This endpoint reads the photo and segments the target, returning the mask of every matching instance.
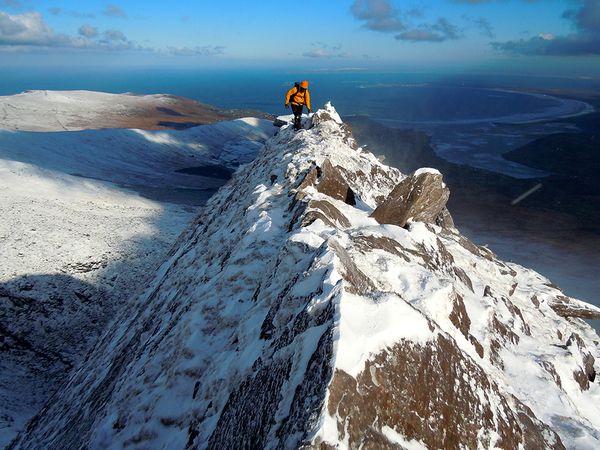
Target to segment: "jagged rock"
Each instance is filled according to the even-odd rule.
[[[310,168],[297,188],[296,199],[299,200],[306,196],[304,191],[309,187],[314,186],[320,192],[334,199],[343,201],[348,204],[352,205],[356,204],[355,196],[353,191],[349,186],[338,168],[332,165],[329,159],[325,159],[320,167],[315,165]]]
[[[373,442],[363,431],[368,429],[383,434],[382,428],[392,429],[407,441],[415,440],[426,448],[454,449],[461,448],[495,448],[512,449],[521,447],[531,449],[544,448],[561,449],[565,448],[557,434],[537,419],[529,409],[515,398],[501,394],[498,388],[476,364],[458,350],[452,341],[440,335],[435,341],[422,345],[403,341],[375,356],[355,378],[341,371],[336,371],[330,387],[331,392],[327,406],[329,415],[337,418],[339,441],[348,441],[349,448],[361,448]],[[436,433],[441,429],[446,431],[442,434]],[[400,397],[405,401],[396,402]]]
[[[298,187],[298,194],[302,193],[302,191],[308,187],[316,185],[321,173],[320,169],[316,165],[312,165],[310,169],[307,171],[305,176],[301,182]]]
[[[467,338],[469,337],[469,333],[471,322],[467,312],[466,311],[463,299],[460,295],[456,294],[454,298],[453,307],[451,314],[450,313],[449,318],[456,327]]]
[[[278,118],[276,118],[273,123],[274,126],[280,128],[284,126],[289,124],[289,122],[282,120]]]
[[[443,182],[441,174],[433,169],[417,171],[403,180],[389,195],[383,203],[376,208],[372,215],[381,224],[393,224],[404,227],[409,219],[434,224],[445,207],[449,197],[449,190]],[[442,223],[449,219],[442,219]]]
[[[317,219],[321,219],[325,223],[333,227],[340,227],[345,228],[351,225],[350,221],[330,202],[323,200],[311,200],[307,206],[307,211],[301,224],[303,226],[307,226],[314,222]]]
[[[593,356],[588,353],[583,353],[583,367],[573,372],[573,376],[575,380],[579,385],[582,391],[588,390],[590,387],[590,382],[594,382],[596,377],[596,373],[594,367],[595,360]]]
[[[321,176],[317,188],[318,191],[335,199],[343,201],[351,206],[356,204],[354,193],[342,176],[339,170],[334,167],[328,159],[326,159],[321,166]]]
[[[440,213],[436,216],[434,223],[439,226],[443,228],[452,228],[455,226],[454,221],[449,211],[445,206]]]
[[[555,297],[549,301],[550,307],[559,315],[563,317],[573,317],[591,320],[600,320],[600,308],[583,302],[560,295]]]

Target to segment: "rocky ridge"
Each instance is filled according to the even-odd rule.
[[[544,277],[519,265],[502,262],[489,249],[475,245],[460,234],[445,207],[448,194],[439,173],[426,169],[406,176],[358,147],[332,106],[327,105],[304,124],[307,129],[296,133],[286,126],[214,196],[145,289],[117,319],[62,388],[12,444],[10,448],[122,448],[436,448],[594,448],[600,444],[600,387],[596,375],[600,338],[580,317],[600,314],[599,309],[568,297]]]

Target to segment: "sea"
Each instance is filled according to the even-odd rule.
[[[554,120],[590,113],[594,108],[583,100],[570,98],[567,94],[547,95],[539,90],[600,92],[600,79],[517,76],[513,75],[421,73],[369,71],[353,68],[304,72],[300,70],[240,69],[216,70],[158,68],[116,69],[108,66],[82,69],[12,69],[0,71],[0,95],[12,95],[28,90],[90,90],[117,93],[129,92],[142,94],[161,93],[183,96],[218,107],[257,110],[276,115],[286,114],[284,107],[284,94],[295,82],[304,79],[309,81],[313,108],[317,108],[330,100],[342,117],[365,116],[389,127],[420,130],[429,134],[435,153],[451,162],[480,168],[517,178],[536,178],[546,174],[542,171],[502,159],[502,154],[548,134],[576,130],[573,123]],[[600,251],[593,245],[587,253],[573,253],[562,245],[527,243],[516,233],[491,233],[485,225],[466,227],[466,234],[477,243],[489,245],[500,257],[535,269],[548,276],[569,294],[600,306]],[[593,324],[600,331],[600,322]]]

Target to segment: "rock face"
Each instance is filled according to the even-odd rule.
[[[442,175],[434,169],[420,169],[405,178],[396,186],[385,200],[375,210],[372,215],[380,224],[392,224],[404,227],[409,219],[422,222],[435,223],[442,225],[453,226],[452,220],[445,206],[449,198],[450,192],[442,180]]]
[[[496,383],[483,372],[480,367],[459,351],[453,342],[441,335],[424,346],[403,341],[385,350],[367,363],[363,371],[355,378],[342,371],[336,371],[330,386],[330,396],[327,404],[329,416],[339,417],[338,423],[345,426],[339,436],[340,440],[348,439],[350,448],[377,447],[376,441],[393,449],[381,428],[389,427],[409,441],[420,441],[429,449],[475,448],[495,446],[502,448],[542,448],[565,449],[559,437],[546,425],[539,421],[527,407],[515,398],[501,392]],[[401,403],[396,398],[404,398]]]
[[[540,274],[499,260],[492,252],[467,240],[456,229],[437,226],[434,219],[443,208],[443,189],[422,189],[420,194],[439,193],[436,202],[419,198],[417,190],[409,190],[413,204],[437,205],[421,209],[405,227],[377,222],[372,215],[406,177],[360,149],[353,148],[335,110],[329,105],[315,114],[312,128],[295,133],[286,126],[214,197],[146,287],[104,335],[58,394],[12,444],[12,448],[313,448],[323,449],[470,448],[535,449],[592,448],[600,445],[600,385],[592,380],[599,338],[583,320],[562,318],[551,307],[562,293]],[[318,189],[331,167],[335,168],[335,189]],[[346,185],[354,193],[356,204],[349,204],[343,194]]]
[[[552,301],[551,306],[556,313],[565,318],[572,317],[595,320],[600,320],[600,308],[593,305],[563,296],[558,296]]]

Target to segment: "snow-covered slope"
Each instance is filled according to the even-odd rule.
[[[108,128],[131,128],[158,129],[179,124],[205,124],[240,116],[233,114],[185,98],[162,94],[149,95],[119,94],[79,90],[63,91],[33,90],[10,96],[0,96],[0,129],[44,132]]]
[[[188,227],[195,214],[189,204],[203,204],[237,165],[251,160],[267,138],[274,132],[270,121],[247,118],[176,131],[112,130],[42,133],[0,130],[0,370],[0,448],[4,447],[47,400],[71,368],[77,364],[115,313],[123,308],[132,294],[163,261],[180,233]],[[196,168],[202,176],[176,172],[189,167]]]
[[[273,126],[269,121],[251,118],[245,118],[182,130],[150,131],[135,129],[88,130],[75,132],[49,133],[0,131],[0,158],[35,165],[43,168],[134,187],[187,188],[212,189],[223,184],[222,177],[192,175],[176,171],[186,168],[204,166],[222,166],[235,167],[252,159],[265,140],[273,134]]]
[[[305,124],[313,128],[295,133],[286,126],[265,145],[254,161],[237,171],[231,181],[216,194],[145,288],[116,320],[61,389],[13,443],[11,448],[296,448],[302,445],[311,448],[597,448],[600,444],[600,385],[595,380],[594,359],[600,357],[597,334],[581,319],[560,317],[552,306],[560,302],[576,310],[585,306],[566,297],[543,276],[523,267],[498,260],[490,250],[472,244],[453,228],[447,215],[435,224],[408,220],[406,227],[379,223],[370,215],[411,180],[355,146],[352,136],[329,104]],[[433,204],[421,196],[436,190],[416,189],[408,197],[427,208]],[[413,178],[439,180],[435,171],[422,171]]]

